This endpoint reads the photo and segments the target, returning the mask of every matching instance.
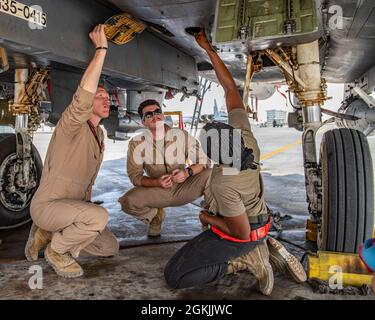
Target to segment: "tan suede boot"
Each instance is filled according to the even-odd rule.
[[[305,271],[302,265],[297,258],[287,251],[285,247],[278,241],[270,237],[267,241],[268,248],[270,253],[270,262],[272,266],[275,271],[290,275],[297,283],[302,283],[307,280],[307,276]]]
[[[27,242],[25,248],[25,256],[28,261],[34,261],[38,260],[38,254],[40,250],[47,246],[47,245],[50,241],[52,236],[52,233],[44,230],[40,228],[33,223],[31,228]]]
[[[156,237],[160,236],[162,227],[162,224],[165,217],[165,214],[164,209],[160,208],[159,207],[156,215],[152,220],[149,225],[148,234],[149,237]]]
[[[253,250],[246,254],[234,260],[228,262],[228,267],[227,274],[231,273],[235,273],[239,271],[246,270],[252,273],[256,277],[259,282],[260,290],[262,294],[268,296],[272,293],[274,282],[274,277],[272,268],[269,261],[269,254],[267,246],[264,240],[263,242],[256,246]]]
[[[67,278],[74,278],[79,277],[83,275],[83,271],[80,265],[73,258],[70,253],[60,254],[55,251],[51,248],[51,243],[49,243],[45,251],[45,258],[48,263],[54,270],[58,275]]]

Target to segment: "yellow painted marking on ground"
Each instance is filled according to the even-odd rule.
[[[290,144],[276,150],[266,154],[262,156],[261,155],[261,160],[264,160],[269,158],[279,153],[296,146],[301,144],[302,143],[301,139],[298,139],[298,140]]]

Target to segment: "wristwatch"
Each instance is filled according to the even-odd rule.
[[[186,169],[188,173],[189,178],[190,177],[194,175],[194,171],[189,167],[186,168]]]

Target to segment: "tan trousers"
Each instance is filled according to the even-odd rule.
[[[61,254],[70,252],[73,257],[78,257],[81,252],[89,255],[100,256],[112,256],[118,253],[119,247],[117,239],[106,226],[108,221],[108,213],[103,207],[87,202],[77,200],[65,199],[60,199],[44,203],[32,204],[31,209],[31,215],[33,220],[36,225],[45,230],[53,233],[51,243],[52,249]]]
[[[198,174],[185,180],[182,184],[177,184],[170,189],[166,189],[158,187],[135,187],[130,190],[119,199],[123,211],[146,223],[150,223],[151,221],[157,213],[157,209],[161,208],[181,206],[191,202],[203,195],[206,197],[207,193],[209,193],[209,180],[211,173],[211,169],[206,169]]]

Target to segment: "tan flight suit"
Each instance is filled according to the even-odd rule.
[[[106,226],[108,221],[108,212],[102,207],[86,201],[88,200],[103,157],[98,144],[87,122],[91,116],[94,95],[79,86],[71,103],[63,113],[55,129],[49,145],[39,188],[33,198],[31,205],[31,216],[35,224],[41,228],[53,233],[51,244],[53,250],[61,254],[69,252],[77,258],[81,251],[87,254],[98,256],[108,256],[115,255],[119,248],[118,241]],[[100,142],[103,142],[104,136],[99,125],[96,132]]]
[[[261,215],[267,217],[267,209],[264,198],[264,188],[259,165],[256,170],[250,169],[238,171],[225,165],[214,165],[212,171],[211,182],[209,186],[213,201],[209,202],[210,210],[214,212],[219,212],[221,216],[232,217],[240,215],[246,211],[249,218],[249,223],[257,223],[257,216]],[[241,129],[241,135],[244,141],[245,146],[253,150],[254,157],[254,161],[259,163],[260,159],[260,151],[256,140],[253,135],[246,111],[241,108],[237,108],[228,113],[228,124],[237,129]]]
[[[135,149],[143,142],[135,137],[130,141],[127,156],[127,172],[130,179],[135,187],[130,190],[119,198],[123,211],[146,223],[150,223],[157,213],[157,208],[161,208],[181,206],[191,202],[203,195],[209,197],[208,193],[208,184],[211,173],[210,162],[206,157],[203,157],[205,168],[200,173],[188,178],[181,184],[174,184],[171,189],[166,189],[159,187],[141,187],[141,180],[145,173],[149,178],[158,178],[166,174],[170,174],[176,169],[182,169],[186,167],[186,163],[189,161],[193,164],[199,161],[199,153],[200,147],[198,141],[190,135],[184,130],[173,128],[168,133],[174,132],[184,139],[183,147],[181,161],[169,161],[168,156],[168,148],[174,141],[168,139],[156,141],[149,137],[149,142],[145,148],[143,163],[139,163],[134,157]],[[163,161],[161,163],[157,161],[158,157]]]

